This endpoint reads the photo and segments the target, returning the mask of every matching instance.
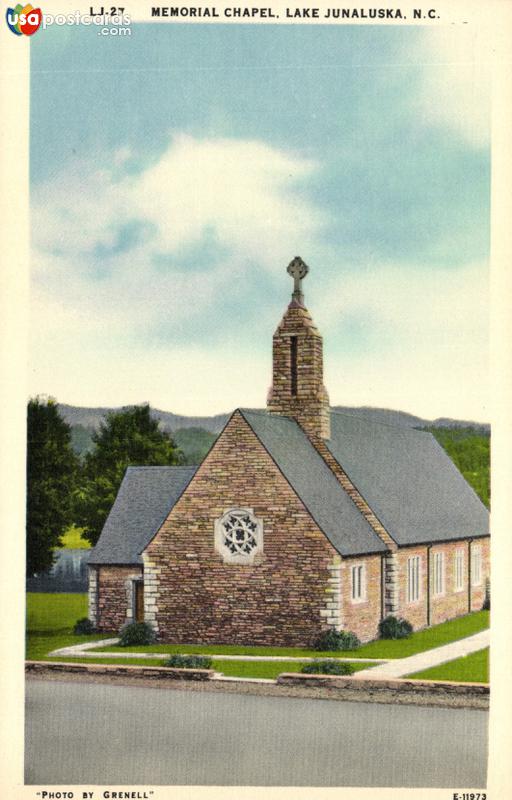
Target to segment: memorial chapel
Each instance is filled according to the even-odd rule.
[[[489,571],[489,513],[431,433],[374,422],[330,409],[323,377],[323,340],[304,304],[302,282],[309,268],[297,256],[287,268],[295,283],[292,298],[273,336],[273,374],[265,411],[236,409],[202,463],[196,467],[129,467],[89,563],[89,617],[100,631],[117,632],[127,621],[147,621],[162,642],[291,646],[310,646],[325,629],[353,631],[364,642],[377,638],[379,621],[389,615],[405,617],[417,630],[482,608]]]

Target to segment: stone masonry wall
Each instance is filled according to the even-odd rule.
[[[432,546],[430,554],[431,576],[431,626],[449,619],[468,613],[469,609],[468,582],[468,542],[466,541],[452,542]],[[488,565],[488,537],[484,541],[478,540],[473,543],[482,546],[482,579],[479,586],[471,586],[471,610],[476,611],[482,608],[485,590],[485,577],[489,574]],[[434,556],[435,552],[444,552],[445,564],[445,589],[442,595],[435,596],[434,591]],[[464,549],[464,588],[460,591],[455,591],[455,568],[454,563],[456,549]],[[485,552],[487,552],[487,565],[486,563]]]
[[[485,597],[486,581],[490,579],[490,537],[485,537],[481,539],[475,539],[471,545],[471,547],[480,546],[482,554],[482,579],[479,585],[471,587],[471,610],[478,610],[482,607]]]
[[[98,568],[94,566],[88,566],[88,618],[96,628],[98,612],[98,598],[97,593],[98,587],[98,583],[97,579],[98,575]]]
[[[131,566],[99,566],[98,571],[98,586],[97,590],[98,604],[98,618],[96,623],[98,630],[108,632],[117,632],[127,622],[132,622],[132,580],[142,577],[142,567]]]
[[[430,552],[430,624],[434,625],[482,608],[485,595],[485,584],[489,574],[489,537],[473,540],[471,547],[480,546],[482,554],[482,577],[478,586],[471,585],[471,610],[469,606],[468,581],[468,539],[432,545]],[[408,620],[416,630],[427,626],[427,547],[424,546],[401,548],[396,555],[399,566],[399,599],[398,614]],[[416,555],[420,556],[420,596],[418,601],[407,603],[407,591],[408,559]],[[434,556],[436,552],[444,552],[444,592],[438,596],[434,592]],[[457,590],[455,578],[455,554],[459,549],[463,554],[463,588]]]
[[[306,431],[321,438],[328,439],[330,435],[330,415],[328,394],[323,384],[323,341],[308,311],[296,301],[291,302],[273,337],[273,380],[268,399],[268,411],[294,417]],[[297,337],[297,393],[293,395],[291,372],[291,336]]]
[[[383,600],[383,616],[394,615],[398,614],[399,604],[399,578],[398,551],[394,552],[388,552],[385,556],[383,560],[384,577],[383,588],[384,595]]]
[[[342,601],[342,619],[343,629],[354,632],[362,642],[370,641],[378,637],[378,625],[381,618],[381,555],[370,555],[343,560],[341,567]],[[363,601],[352,601],[351,592],[351,567],[357,564],[363,564],[365,571],[365,582],[366,586],[365,597]]]
[[[154,623],[160,639],[167,642],[224,643],[307,646],[313,642],[322,630],[328,628],[325,611],[338,611],[332,607],[333,565],[337,553],[317,526],[242,416],[237,411],[158,533],[146,549],[144,557],[158,581]],[[214,546],[214,521],[233,507],[250,508],[263,522],[263,550],[250,565],[226,564]],[[333,622],[339,619],[334,612]]]
[[[153,562],[145,550],[142,555],[144,566],[144,621],[150,625],[157,636],[158,634],[158,623],[157,619],[159,596],[160,598],[160,576],[161,570],[158,564]]]
[[[430,549],[430,586],[431,626],[449,619],[468,613],[468,594],[467,581],[468,577],[467,566],[467,542],[453,542],[449,543],[437,544]],[[445,573],[444,590],[441,595],[436,595],[434,591],[434,555],[439,552],[444,552]],[[455,591],[454,561],[455,553],[459,548],[465,552],[464,565],[464,584],[462,591]]]
[[[412,625],[415,630],[423,628],[427,625],[427,548],[424,545],[416,547],[409,547],[401,549],[397,552],[396,557],[398,568],[398,603],[396,615],[407,619]],[[408,576],[408,559],[419,555],[420,559],[419,577],[420,591],[418,601],[408,603],[407,598]]]

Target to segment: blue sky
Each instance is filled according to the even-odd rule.
[[[366,26],[210,25],[134,24],[131,38],[98,37],[93,29],[50,28],[31,42],[31,195],[33,231],[31,393],[49,392],[63,402],[92,405],[119,404],[144,401],[180,413],[214,413],[240,406],[263,406],[270,378],[271,336],[288,301],[291,285],[285,269],[292,256],[301,255],[312,268],[305,282],[306,302],[325,339],[326,384],[333,404],[384,405],[428,416],[448,415],[487,420],[487,266],[489,243],[489,89],[480,44],[472,30]]]

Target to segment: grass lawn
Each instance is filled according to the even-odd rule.
[[[49,658],[47,653],[59,648],[110,637],[111,634],[100,635],[78,636],[72,634],[73,626],[77,620],[87,615],[87,594],[71,594],[27,593],[27,660],[55,660],[73,663],[105,663],[147,666],[164,666],[165,659],[143,659],[117,658],[112,660],[74,657]],[[212,666],[214,670],[228,676],[266,678],[275,679],[281,672],[299,672],[302,666],[302,662],[230,662],[214,660]],[[145,651],[152,650],[152,646],[129,649]],[[367,664],[354,664],[356,671],[365,668]],[[166,646],[166,651],[171,652],[171,646]],[[175,647],[175,652],[184,648]],[[115,648],[122,652],[124,648]]]
[[[34,632],[43,632],[49,634],[67,630],[73,627],[77,620],[87,616],[87,595],[72,593],[27,593],[27,631]]]
[[[225,676],[251,678],[261,678],[274,679],[283,672],[299,672],[303,666],[302,662],[285,661],[251,662],[227,661],[214,659],[211,668]],[[165,666],[165,659],[120,658],[110,659],[102,659],[65,657],[52,660],[73,663],[116,664],[154,667]],[[362,670],[369,665],[353,663],[354,671]]]
[[[88,636],[77,636],[72,633],[73,627],[77,620],[87,616],[87,594],[45,593],[27,593],[27,617],[26,621],[27,637],[26,658],[30,660],[45,660],[48,653],[55,649],[105,638],[109,635],[96,634]]]
[[[266,678],[275,679],[280,674],[284,672],[300,672],[304,663],[298,662],[283,661],[275,662],[259,662],[221,661],[213,660],[213,667],[216,671],[221,672],[226,676],[241,677]],[[371,665],[364,664],[351,663],[355,671],[359,671],[366,668]]]
[[[489,647],[454,660],[408,676],[416,679],[439,680],[486,683],[489,683]]]
[[[82,534],[83,528],[72,526],[66,530],[66,531],[62,537],[62,542],[61,547],[68,549],[90,549],[92,546],[88,540],[82,538]]]
[[[203,645],[185,644],[179,645],[161,644],[146,646],[134,646],[129,648],[132,652],[224,654],[282,656],[284,661],[290,656],[299,657],[332,657],[336,655],[353,659],[364,658],[389,659],[404,657],[463,638],[486,628],[489,623],[489,611],[480,611],[414,634],[408,639],[395,641],[381,640],[364,645],[356,651],[322,652],[303,648],[255,647],[231,645]],[[27,658],[33,660],[46,660],[50,651],[66,646],[109,638],[112,634],[96,634],[85,636],[76,636],[71,632],[77,619],[87,616],[87,594],[67,594],[27,593]],[[244,669],[247,662],[220,662],[223,666],[218,670],[230,675],[240,675],[245,673],[230,671]],[[121,653],[127,651],[123,647],[105,647],[101,650],[110,650]],[[265,665],[270,670],[273,662],[254,662]],[[253,669],[265,669],[260,666]],[[153,659],[152,664],[159,662]]]
[[[204,645],[182,644],[178,645],[162,644],[129,647],[132,652],[155,652],[213,654],[226,655],[230,654],[245,655],[312,657],[331,657],[335,655],[342,657],[388,659],[401,658],[431,649],[468,636],[487,628],[489,624],[489,611],[479,611],[413,634],[409,639],[397,640],[379,640],[362,646],[356,651],[321,652],[309,649],[286,647],[272,647],[225,645]],[[124,647],[107,647],[101,649],[116,652],[124,652]]]

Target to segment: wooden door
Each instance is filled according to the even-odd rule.
[[[135,622],[144,622],[144,586],[143,581],[135,581]]]

